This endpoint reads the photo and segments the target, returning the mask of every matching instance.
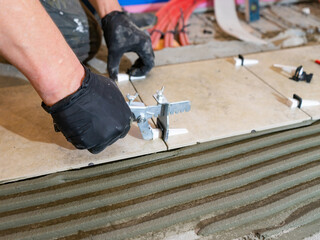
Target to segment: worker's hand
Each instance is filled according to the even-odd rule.
[[[118,75],[120,60],[124,53],[129,52],[135,52],[139,57],[129,70],[128,74],[132,76],[142,76],[147,74],[151,70],[154,65],[154,55],[149,35],[142,31],[134,24],[132,22],[124,12],[114,11],[105,16],[101,21],[106,43],[108,48],[108,70],[110,77],[114,80],[116,80]]]
[[[124,137],[128,132],[130,128],[131,116],[131,111],[114,81],[110,79],[90,72],[90,70],[85,68],[86,75],[80,88],[73,94],[61,100],[57,103],[50,107],[42,103],[44,109],[51,114],[56,128],[62,132],[68,141],[72,143],[77,149],[87,149],[92,153],[98,153],[119,139]]]

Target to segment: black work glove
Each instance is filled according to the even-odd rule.
[[[56,128],[62,132],[68,141],[72,143],[77,149],[86,149],[95,154],[100,152],[113,143],[127,134],[130,128],[131,115],[131,111],[114,81],[108,78],[92,73],[89,69],[85,67],[85,77],[81,86],[75,93],[61,100],[50,107],[42,103],[42,107],[51,114]]]
[[[124,12],[114,11],[105,16],[101,21],[105,39],[108,50],[108,69],[109,75],[113,80],[117,80],[117,76],[119,69],[120,60],[124,53],[129,52],[135,52],[139,57],[136,61],[128,71],[128,74],[132,76],[142,76],[147,74],[151,70],[154,65],[154,55],[151,42],[150,36],[144,32],[139,29],[129,18]]]

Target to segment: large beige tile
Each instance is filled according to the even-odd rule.
[[[65,140],[61,133],[54,133],[51,116],[44,111],[40,105],[40,99],[32,87],[29,85],[0,88],[0,181],[3,182],[37,176],[60,171],[88,166],[90,164],[98,164],[156,152],[162,151],[167,149],[162,140],[148,141],[143,140],[137,126],[133,125],[129,133],[125,138],[118,141],[98,155],[93,155],[85,150],[78,150]],[[120,86],[124,94],[134,91],[130,83],[125,83]]]
[[[304,99],[315,100],[320,101],[320,66],[313,61],[320,58],[320,44],[315,46],[312,46],[289,49],[265,53],[255,54],[249,55],[244,57],[258,59],[260,64],[248,67],[248,69],[257,75],[277,91],[286,97],[292,97],[294,93],[297,94]],[[291,75],[273,67],[273,64],[279,64],[293,66],[297,67],[302,65],[307,73],[313,73],[313,78],[310,84],[303,82],[298,82],[288,79]],[[312,106],[314,107],[303,108],[303,110],[311,116],[315,120],[320,119],[320,106]]]
[[[170,123],[172,128],[187,128],[190,133],[183,135],[170,137],[168,143],[169,148],[174,148],[228,137],[248,133],[254,130],[259,131],[293,124],[308,120],[311,118],[298,109],[291,110],[286,105],[281,102],[281,98],[278,94],[245,68],[235,68],[232,62],[221,59],[184,64],[158,67],[153,70],[147,79],[133,82],[136,88],[145,103],[149,105],[156,104],[151,95],[163,86],[165,86],[165,95],[169,101],[191,100],[191,112],[179,114],[170,117]]]

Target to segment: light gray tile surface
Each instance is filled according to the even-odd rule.
[[[179,114],[170,117],[170,123],[172,128],[187,128],[190,133],[183,135],[170,137],[168,143],[170,149],[223,138],[249,133],[252,131],[260,131],[303,122],[311,118],[299,109],[291,109],[281,101],[282,96],[275,91],[246,69],[242,67],[236,69],[233,62],[223,59],[205,61],[168,66],[158,67],[151,72],[147,79],[134,82],[136,88],[144,101],[147,105],[153,105],[155,102],[152,97],[155,91],[165,85],[165,97],[172,102],[174,101],[191,100],[191,112]]]
[[[86,151],[76,150],[71,144],[66,141],[61,133],[57,133],[53,130],[53,126],[51,116],[44,111],[39,104],[42,102],[30,84],[20,86],[0,88],[0,182],[9,181],[43,175],[56,172],[88,166],[90,164],[98,164],[132,157],[167,150],[166,146],[162,140],[146,141],[142,139],[140,132],[137,126],[133,125],[127,137],[118,141],[98,155],[93,155]],[[128,82],[120,85],[120,87],[124,93],[132,91],[132,85]]]
[[[259,64],[247,68],[277,91],[287,98],[292,98],[294,93],[304,99],[320,101],[320,65],[314,62],[315,60],[320,58],[320,45],[316,45],[314,46],[302,47],[258,54],[254,54],[246,56],[245,57],[259,60]],[[293,66],[297,67],[302,65],[306,73],[313,73],[313,77],[311,83],[309,84],[305,82],[297,82],[289,79],[292,75],[274,67],[273,64],[279,64]],[[301,109],[311,116],[315,120],[320,119],[320,106],[315,106],[311,107],[308,107]]]

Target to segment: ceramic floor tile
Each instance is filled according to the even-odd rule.
[[[135,87],[146,104],[151,105],[155,104],[152,95],[163,86],[165,86],[164,94],[170,102],[186,100],[191,100],[191,112],[179,114],[170,116],[170,126],[173,128],[187,128],[190,132],[187,134],[169,137],[168,144],[170,149],[193,144],[200,142],[204,142],[228,137],[247,133],[275,128],[310,120],[310,117],[299,109],[290,109],[279,100],[279,94],[254,75],[244,68],[235,68],[233,62],[221,59],[184,64],[166,66],[154,68],[146,79],[134,82]]]
[[[129,133],[125,138],[120,140],[99,154],[93,155],[85,150],[77,150],[69,143],[64,138],[61,133],[54,133],[51,116],[44,111],[40,105],[40,99],[29,83],[27,85],[0,88],[0,181],[3,182],[37,176],[55,172],[87,166],[90,164],[97,164],[162,151],[167,149],[162,140],[148,141],[143,140],[137,126],[133,125]],[[120,87],[123,93],[134,92],[130,83],[122,83]]]
[[[292,98],[294,93],[298,95],[303,99],[315,100],[320,101],[320,66],[313,61],[320,58],[320,45],[316,45],[314,46],[302,47],[264,53],[248,55],[244,58],[253,59],[259,59],[259,64],[248,67],[248,69],[257,75],[277,91],[287,98]],[[301,65],[307,73],[313,73],[313,78],[310,84],[303,82],[297,82],[289,79],[293,74],[286,73],[277,68],[273,67],[273,64],[277,64],[293,66],[297,67]],[[303,110],[311,116],[315,120],[320,119],[320,106],[309,107],[303,108]]]

